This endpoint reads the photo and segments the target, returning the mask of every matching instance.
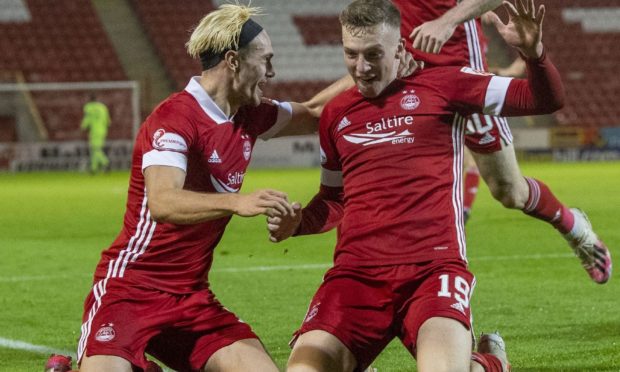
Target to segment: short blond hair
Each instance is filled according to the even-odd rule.
[[[199,58],[200,54],[206,51],[210,51],[214,53],[221,53],[230,49],[237,50],[239,47],[239,40],[243,25],[254,15],[262,15],[262,9],[258,7],[253,7],[242,5],[238,4],[223,4],[216,10],[203,17],[199,24],[193,31],[186,45],[187,50],[190,55],[195,58]]]

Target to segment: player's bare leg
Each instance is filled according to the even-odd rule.
[[[233,371],[254,371],[277,372],[278,368],[268,354],[261,343],[258,339],[247,339],[238,341],[230,345],[220,349],[211,356],[202,370],[208,372]]]
[[[288,361],[287,368],[287,372],[318,372],[322,371],[345,372],[353,371],[357,364],[354,356],[348,348],[336,337],[327,332],[319,330],[314,330],[300,335],[296,341]]]
[[[594,232],[590,223],[582,211],[575,209],[570,209],[561,203],[544,183],[535,179],[523,177],[517,162],[513,146],[508,144],[500,151],[489,154],[482,154],[474,153],[474,157],[484,180],[487,184],[494,198],[502,203],[506,208],[519,209],[528,215],[549,223],[562,234],[580,260],[582,265],[592,280],[600,284],[607,282],[611,275],[612,267],[611,257],[609,251],[605,245]]]
[[[448,318],[438,317],[434,317],[425,321],[419,329],[417,338],[416,347],[417,353],[416,357],[418,370],[420,372],[444,372],[469,371],[472,346],[472,337],[470,332],[463,324],[456,320]]]
[[[81,360],[80,368],[80,372],[132,372],[132,366],[130,362],[120,357],[107,355],[95,355],[88,358],[85,353]]]
[[[519,168],[513,146],[509,145],[499,151],[488,154],[472,153],[481,175],[494,198],[501,203],[504,207],[514,209],[523,209],[529,197],[529,187]]]

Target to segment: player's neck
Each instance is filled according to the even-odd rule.
[[[200,80],[200,84],[209,96],[225,115],[229,117],[237,111],[239,106],[230,101],[231,91],[231,84],[227,81],[227,77],[223,74],[213,73],[206,71],[202,73]]]

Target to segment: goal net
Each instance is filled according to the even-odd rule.
[[[133,140],[141,121],[138,83],[133,81],[88,82],[36,83],[25,83],[18,75],[8,78],[0,79],[0,171],[10,171],[87,170],[89,161],[88,134],[80,129],[84,106],[93,97],[107,106],[111,117],[111,122],[104,151],[110,160],[110,169],[128,169],[130,165]]]

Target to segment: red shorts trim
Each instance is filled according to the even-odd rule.
[[[146,363],[145,351],[152,354],[168,366],[176,370],[200,370],[212,355],[221,348],[243,339],[258,338],[248,325],[239,320],[234,314],[223,307],[208,288],[202,289],[190,294],[180,295],[172,294],[133,285],[121,280],[111,279],[97,282],[85,302],[82,331],[78,353],[80,359],[84,350],[88,356],[99,355],[114,355],[126,359],[136,367],[145,369]]]
[[[323,330],[337,337],[354,355],[358,363],[356,370],[365,370],[394,337],[398,337],[412,354],[415,355],[415,344],[420,326],[430,317],[448,317],[460,322],[470,330],[471,324],[469,304],[475,280],[463,261],[455,259],[446,259],[414,264],[373,267],[347,267],[339,265],[329,270],[311,302],[304,321],[294,337],[293,343],[299,335],[312,330]]]

